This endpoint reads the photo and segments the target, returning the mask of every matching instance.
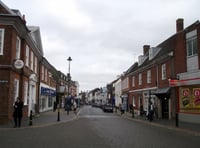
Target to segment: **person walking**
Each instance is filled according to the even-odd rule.
[[[73,107],[75,115],[77,112],[76,113],[77,108],[77,104],[75,100],[74,99]]]
[[[149,119],[149,121],[153,121],[154,111],[153,103],[151,101],[150,106]]]
[[[23,116],[22,110],[23,106],[23,102],[21,101],[19,97],[17,97],[17,99],[14,104],[14,110],[13,114],[14,122],[14,128],[19,127],[20,129],[21,125],[21,120]]]

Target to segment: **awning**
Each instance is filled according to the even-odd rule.
[[[166,87],[168,88],[162,88],[158,89],[153,93],[156,94],[168,94],[170,90],[170,87]]]

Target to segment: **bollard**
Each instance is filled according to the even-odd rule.
[[[58,108],[58,112],[57,119],[58,123],[60,120],[60,108]]]
[[[32,126],[32,109],[30,112],[29,123],[29,125]]]
[[[177,128],[178,126],[179,128],[179,123],[178,119],[179,121],[178,117],[178,113],[176,113],[175,118],[176,123],[175,123]]]

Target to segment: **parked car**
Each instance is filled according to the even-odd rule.
[[[113,112],[113,105],[111,104],[105,104],[103,107],[103,111],[106,112]]]

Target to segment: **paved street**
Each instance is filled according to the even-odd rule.
[[[54,147],[60,148],[64,147],[75,148],[142,148],[180,148],[195,148],[199,147],[200,143],[200,136],[182,131],[172,129],[168,128],[164,128],[160,126],[156,126],[122,117],[120,115],[111,113],[103,113],[101,109],[88,106],[83,106],[80,110],[77,116],[72,118],[74,120],[67,120],[64,122],[60,122],[56,124],[44,124],[47,126],[38,126],[26,127],[18,129],[8,128],[0,128],[0,148],[9,148],[13,147],[18,148],[56,148]]]

